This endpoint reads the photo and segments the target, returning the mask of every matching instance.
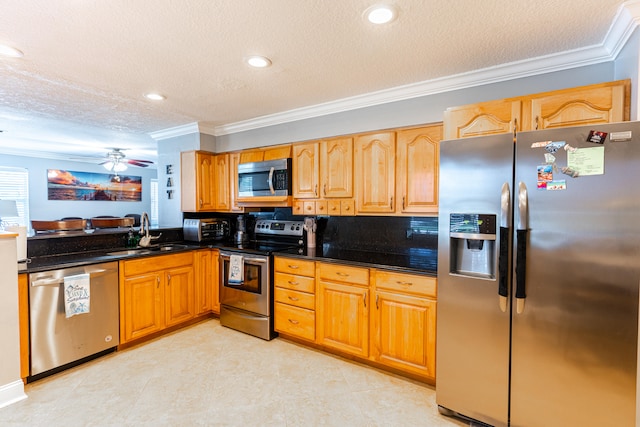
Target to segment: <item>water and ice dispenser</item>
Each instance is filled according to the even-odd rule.
[[[465,214],[455,213],[450,215],[450,273],[453,274],[486,279],[495,279],[496,275],[495,259],[496,243],[496,215],[478,214]]]

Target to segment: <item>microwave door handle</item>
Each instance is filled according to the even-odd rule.
[[[273,182],[273,176],[275,169],[274,167],[271,167],[269,172],[269,176],[268,181],[269,187],[271,194],[275,194],[275,192]]]

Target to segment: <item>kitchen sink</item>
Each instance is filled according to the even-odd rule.
[[[163,251],[168,251],[180,249],[185,249],[189,247],[188,245],[180,244],[170,244],[168,245],[164,245],[159,247],[158,250]]]
[[[108,252],[107,255],[112,256],[125,256],[136,255],[152,253],[153,251],[147,248],[143,248],[145,249],[132,249],[116,251],[112,252]]]
[[[143,248],[128,249],[115,251],[106,253],[111,256],[124,256],[143,255],[155,253],[160,252],[164,252],[189,248],[189,245],[179,244],[167,244],[167,245],[147,247]]]

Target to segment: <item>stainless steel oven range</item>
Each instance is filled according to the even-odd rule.
[[[303,245],[303,221],[257,220],[254,229],[255,239],[237,246],[229,246],[220,248],[220,300],[221,304],[220,319],[221,325],[232,328],[263,339],[268,340],[275,338],[273,312],[273,252]]]

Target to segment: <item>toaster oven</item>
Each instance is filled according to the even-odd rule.
[[[228,239],[230,234],[230,225],[228,220],[215,218],[201,219],[196,219],[184,218],[183,227],[184,240],[188,241],[201,242],[222,241]]]

